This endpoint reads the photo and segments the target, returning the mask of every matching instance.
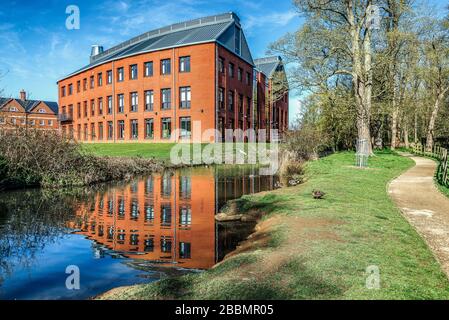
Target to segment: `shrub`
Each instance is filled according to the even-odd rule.
[[[287,150],[283,150],[281,154],[280,163],[279,173],[282,184],[286,186],[291,185],[296,185],[302,183],[304,179],[305,169],[305,160],[297,157],[295,153]]]
[[[137,174],[142,174],[161,169],[161,165],[152,160],[146,159],[123,159],[101,158],[93,156],[84,152],[80,145],[73,141],[62,137],[59,133],[39,130],[26,130],[19,129],[12,131],[0,133],[0,160],[0,172],[3,170],[6,179],[10,181],[16,181],[23,186],[38,185],[46,187],[65,186],[81,186],[118,179],[125,179]]]

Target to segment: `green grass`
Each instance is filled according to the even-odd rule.
[[[154,158],[158,160],[170,160],[170,153],[173,147],[177,145],[176,143],[93,143],[91,144],[82,144],[83,149],[89,153],[98,156],[125,157],[133,157]],[[247,153],[250,146],[254,147],[258,144],[252,143],[248,143],[244,144],[230,144],[232,152],[235,155],[237,147]],[[180,146],[189,146],[191,154],[200,146],[202,151],[211,144],[203,143],[201,144],[180,144]],[[223,157],[228,153],[226,148],[227,144],[221,144],[214,144],[221,147]],[[268,148],[272,147],[268,144],[260,144]]]
[[[435,178],[435,183],[440,191],[445,195],[448,197],[449,197],[449,188],[441,185],[441,183],[440,185],[436,179]]]
[[[111,156],[118,157],[116,156],[127,157],[135,157],[154,158],[162,160],[166,160],[170,158],[170,152],[171,148],[176,144],[172,143],[156,143],[152,144],[148,143],[123,143],[119,144],[107,143],[96,143],[92,144],[83,144],[83,147],[86,151],[98,156]]]
[[[248,250],[234,255],[212,269],[204,272],[144,285],[138,285],[118,290],[105,298],[130,299],[162,299],[166,298],[185,299],[449,299],[449,282],[427,246],[421,238],[402,216],[387,194],[387,183],[413,165],[413,160],[383,151],[370,159],[369,169],[364,170],[353,168],[354,153],[340,153],[309,163],[307,169],[308,180],[303,185],[262,194],[244,197],[244,210],[262,210],[265,214],[260,225],[262,229],[257,235],[258,240]],[[380,269],[380,289],[370,289],[366,287],[367,267],[375,265]],[[323,200],[314,200],[310,194],[315,188],[327,192]]]

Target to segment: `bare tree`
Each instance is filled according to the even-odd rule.
[[[356,125],[358,133],[358,139],[364,139],[369,141],[369,152],[372,153],[370,126],[373,81],[372,76],[372,68],[373,52],[372,48],[373,16],[374,4],[381,1],[369,0],[341,0],[337,1],[323,0],[295,0],[294,3],[300,13],[304,13],[307,18],[306,24],[294,35],[289,35],[272,46],[272,50],[279,52],[291,60],[298,63],[302,69],[306,70],[306,74],[301,76],[296,84],[307,86],[310,90],[312,87],[320,89],[327,86],[341,75],[350,77],[352,81],[356,105]],[[312,48],[307,48],[306,43],[312,44]]]

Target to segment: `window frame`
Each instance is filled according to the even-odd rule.
[[[183,56],[179,57],[179,72],[182,73],[187,73],[191,72],[191,57],[190,55],[188,56]]]

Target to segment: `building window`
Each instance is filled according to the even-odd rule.
[[[145,77],[149,77],[153,76],[153,62],[151,61],[149,62],[145,62],[144,66],[145,68],[143,69],[145,69],[144,73]]]
[[[81,118],[81,103],[77,103],[77,114],[78,118]]]
[[[125,68],[121,67],[117,69],[117,81],[119,82],[123,82],[124,80],[124,69]]]
[[[53,126],[53,120],[48,120],[48,124],[49,126]]]
[[[171,224],[171,205],[169,204],[162,204],[161,207],[161,225],[164,226],[170,226]],[[162,250],[164,252],[168,252],[166,251]],[[168,250],[169,251],[172,249]],[[162,248],[162,245],[161,246]]]
[[[0,117],[0,124],[5,124],[5,118],[4,117]]]
[[[241,52],[241,29],[237,27],[235,29],[235,51],[239,56]]]
[[[103,122],[99,122],[101,123],[98,123],[98,140],[103,140]]]
[[[138,68],[137,64],[135,64],[130,66],[130,79],[133,80],[137,79],[138,77]]]
[[[112,114],[113,104],[112,96],[108,96],[107,99],[108,114]]]
[[[161,238],[161,252],[164,253],[171,253],[172,243],[171,237],[163,236]],[[170,225],[169,223],[168,225]]]
[[[191,136],[191,118],[189,117],[181,117],[180,120],[180,129],[181,127],[180,137],[183,138],[189,139]]]
[[[238,80],[241,81],[243,80],[243,70],[240,68],[238,68]]]
[[[95,124],[93,123],[91,123],[91,139],[92,141],[95,140]]]
[[[246,84],[249,85],[250,85],[251,75],[248,71],[246,74]]]
[[[145,138],[148,139],[153,139],[154,137],[154,120],[152,119],[145,119]]]
[[[61,96],[64,97],[65,97],[66,93],[66,88],[64,85],[61,89]]]
[[[77,92],[78,94],[81,90],[81,82],[79,79],[77,82]]]
[[[112,140],[113,138],[113,123],[112,121],[108,121],[107,125],[108,125],[107,133],[108,135],[108,140]]]
[[[153,90],[149,90],[145,91],[145,110],[148,111],[152,111],[154,107],[154,94]]]
[[[84,101],[83,110],[84,108],[84,117],[87,117],[88,113],[87,108],[87,101]]]
[[[73,94],[73,85],[71,84],[69,84],[68,89],[68,94],[71,95]]]
[[[137,112],[138,110],[138,93],[136,92],[132,92],[130,95],[130,111],[133,112]]]
[[[41,109],[38,110],[38,114],[39,113],[43,114],[46,113],[46,110],[41,108]],[[17,112],[17,109],[16,110]]]
[[[131,119],[131,139],[138,139],[138,120],[133,119],[132,121]]]
[[[124,111],[124,95],[122,94],[118,94],[117,102],[119,103],[117,103],[118,109],[118,113],[123,113]]]
[[[94,83],[95,81],[94,76],[90,76],[90,89],[93,89],[94,87]]]
[[[162,118],[162,138],[165,139],[169,139],[171,136],[171,118]]]
[[[91,116],[94,116],[95,114],[95,100],[92,99],[91,102]]]
[[[225,72],[225,68],[224,64],[225,66],[224,59],[221,57],[219,57],[219,70],[222,74],[223,73]]]
[[[39,123],[40,126],[45,126],[45,120],[40,120]],[[14,120],[16,120],[15,117]],[[15,124],[15,121],[14,122]]]
[[[167,75],[171,73],[171,60],[169,59],[164,59],[162,60],[161,61],[161,75]]]
[[[161,108],[164,109],[170,109],[171,107],[171,89],[169,88],[167,89],[162,89],[161,92]]]
[[[190,72],[190,56],[186,56],[184,57],[180,57],[179,60],[179,72]]]
[[[145,222],[152,223],[154,223],[154,206],[152,205],[145,205]]]
[[[191,107],[191,88],[190,86],[188,87],[180,87],[180,108],[187,109]]]
[[[189,243],[184,242],[180,242],[179,245],[179,257],[182,259],[190,259],[191,257],[191,244]]]
[[[223,110],[225,109],[225,89],[221,87],[219,89],[219,108]]]
[[[88,133],[88,125],[86,124],[84,124],[84,133],[83,131],[84,137],[84,141],[87,141]]]
[[[124,139],[125,135],[125,122],[123,120],[119,120],[118,123],[118,139]]]
[[[98,114],[101,115],[103,114],[103,98],[98,98]]]
[[[85,77],[83,80],[83,91],[86,91],[87,89],[87,80]]]
[[[191,177],[186,175],[182,175],[184,176],[180,176],[179,183],[180,197],[183,199],[190,199],[191,197]]]
[[[243,104],[244,98],[242,94],[239,94],[239,100],[238,102],[239,112],[242,117],[244,111],[243,108]]]
[[[106,79],[107,84],[111,84],[112,82],[112,70],[108,70],[107,73],[107,81]]]
[[[97,84],[98,86],[102,86],[103,82],[102,73],[98,73],[97,78]]]
[[[228,100],[229,107],[229,111],[231,111],[231,113],[234,109],[234,93],[233,91],[229,91]]]
[[[234,78],[234,65],[233,63],[229,63],[229,74],[231,78]]]

